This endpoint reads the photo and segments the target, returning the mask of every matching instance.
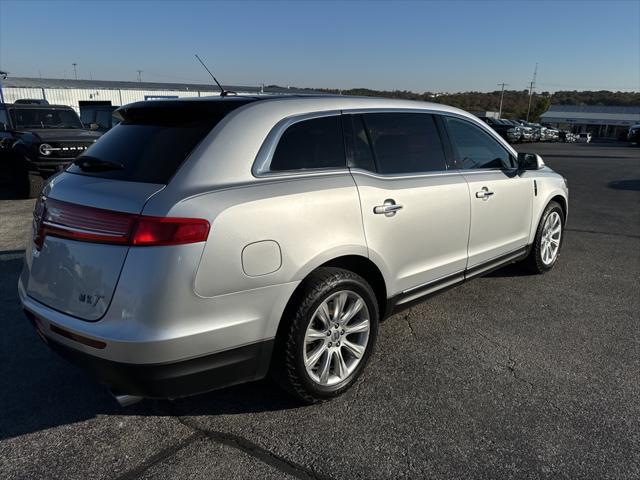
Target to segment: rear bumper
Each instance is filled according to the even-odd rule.
[[[150,398],[174,398],[197,394],[233,385],[263,378],[267,373],[271,357],[274,340],[267,340],[196,358],[175,362],[152,364],[136,364],[116,362],[95,356],[68,346],[54,339],[42,331],[43,326],[30,311],[25,310],[26,316],[50,348],[59,355],[86,371],[99,382],[120,393]]]

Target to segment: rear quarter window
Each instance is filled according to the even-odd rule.
[[[341,120],[340,116],[336,115],[300,121],[290,126],[281,136],[270,163],[270,170],[275,172],[310,169],[337,168],[346,167],[346,161]]]

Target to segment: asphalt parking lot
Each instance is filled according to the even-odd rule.
[[[15,289],[32,201],[0,200],[0,478],[130,479],[293,478],[375,479],[390,478],[640,478],[640,148],[613,144],[540,144],[518,146],[522,150],[540,152],[548,164],[569,179],[570,211],[564,246],[556,269],[543,276],[527,276],[511,266],[440,295],[383,323],[376,352],[361,381],[341,398],[316,406],[300,406],[267,381],[171,402],[147,401],[121,409],[104,389],[46,349],[22,314]]]

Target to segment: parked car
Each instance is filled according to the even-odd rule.
[[[142,397],[174,398],[264,377],[269,371],[283,387],[307,403],[326,400],[348,390],[364,369],[376,344],[379,320],[439,291],[516,261],[537,274],[551,270],[558,260],[567,213],[568,189],[565,180],[534,154],[519,153],[484,123],[464,111],[438,104],[396,100],[334,96],[300,97],[232,97],[213,99],[146,101],[121,107],[117,113],[123,120],[46,186],[35,207],[33,227],[18,288],[24,312],[50,347],[83,367],[116,392],[122,403]]]
[[[592,133],[590,132],[582,132],[577,135],[577,137],[576,141],[579,143],[590,143],[592,139]]]
[[[495,130],[499,135],[510,143],[516,143],[520,141],[521,135],[521,131],[520,127],[514,125],[507,121],[500,119],[487,118],[485,122]]]
[[[34,199],[39,193],[45,179],[67,167],[79,154],[83,152],[100,137],[100,133],[87,131],[73,109],[71,107],[28,102],[0,105],[0,173],[5,188],[13,188],[21,196]]]
[[[513,125],[519,127],[521,135],[520,140],[522,142],[530,142],[534,141],[534,132],[532,128],[524,124],[517,120],[509,120]]]
[[[627,136],[627,140],[631,142],[636,144],[640,144],[640,124],[636,124],[632,126],[631,126],[628,132]]]
[[[525,120],[520,120],[519,122],[523,125],[532,129],[532,140],[533,142],[537,142],[541,141],[542,137],[542,131],[541,133],[542,128],[540,124],[533,123],[524,121]]]

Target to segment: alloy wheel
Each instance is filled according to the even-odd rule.
[[[562,232],[562,222],[559,213],[556,211],[552,211],[548,216],[545,221],[543,228],[541,240],[541,257],[544,264],[548,266],[554,262],[558,254]]]
[[[364,356],[368,344],[370,329],[370,316],[366,303],[360,295],[350,290],[343,290],[332,294],[322,301],[312,316],[305,333],[303,356],[304,365],[307,373],[314,382],[323,386],[331,386],[343,382],[350,377]]]

